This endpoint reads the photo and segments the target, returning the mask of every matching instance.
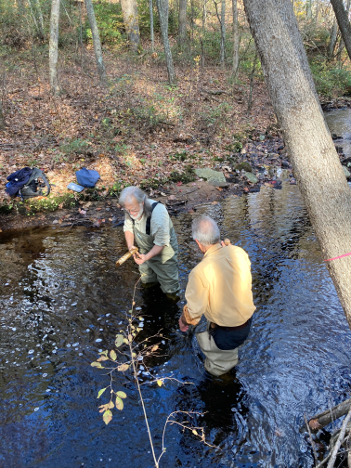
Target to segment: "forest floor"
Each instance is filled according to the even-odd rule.
[[[57,97],[50,95],[47,51],[40,54],[25,50],[2,56],[7,71],[4,83],[3,107],[6,125],[5,130],[0,133],[0,225],[2,230],[24,225],[43,224],[54,221],[60,222],[71,215],[64,213],[49,216],[48,212],[70,207],[76,214],[76,220],[83,217],[93,223],[116,221],[118,213],[102,216],[91,211],[94,206],[101,209],[115,207],[118,194],[126,185],[140,185],[151,197],[167,203],[171,213],[186,209],[190,210],[201,201],[215,201],[227,195],[257,190],[262,183],[276,184],[277,168],[291,169],[265,85],[259,78],[254,81],[251,112],[248,112],[250,85],[249,77],[242,75],[233,83],[229,71],[212,66],[200,67],[196,60],[191,66],[181,62],[176,66],[177,86],[169,87],[165,66],[156,55],[144,54],[138,57],[106,51],[105,58],[109,80],[107,88],[97,82],[93,50],[85,49],[60,56],[60,75],[61,94]],[[38,197],[26,202],[10,200],[5,192],[6,176],[25,166],[38,167],[43,170],[52,185],[50,197]],[[75,171],[83,167],[97,170],[101,177],[94,189],[87,189],[79,195],[67,189],[68,183],[76,181]],[[193,171],[198,168],[210,168],[223,173],[227,182],[217,187],[204,181]]]

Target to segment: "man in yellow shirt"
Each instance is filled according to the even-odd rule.
[[[207,331],[196,334],[199,345],[206,357],[205,364],[206,371],[218,376],[230,371],[238,362],[238,348],[246,339],[249,333],[251,324],[251,318],[255,310],[252,292],[251,264],[247,253],[240,247],[231,245],[227,246],[220,242],[220,233],[216,222],[208,216],[201,216],[193,221],[192,232],[193,238],[204,255],[203,259],[190,273],[185,295],[187,303],[179,320],[180,331],[186,332],[189,325],[197,325],[204,313],[207,320]]]

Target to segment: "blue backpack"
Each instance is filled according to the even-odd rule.
[[[78,184],[82,186],[87,188],[91,188],[95,187],[96,182],[100,179],[100,176],[98,172],[94,170],[89,170],[85,168],[80,169],[82,170],[76,171],[76,176]]]
[[[20,196],[22,200],[39,196],[48,196],[50,192],[50,185],[44,174],[40,169],[36,168],[25,167],[9,175],[6,179],[9,181],[6,185],[5,191],[12,197]],[[48,193],[44,194],[42,188],[46,187]]]

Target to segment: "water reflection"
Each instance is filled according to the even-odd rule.
[[[344,153],[346,157],[351,157],[351,147],[350,143],[351,137],[351,109],[344,108],[342,109],[336,109],[329,112],[324,115],[331,133],[343,138],[343,140],[338,140],[337,145],[342,147]]]
[[[230,198],[222,203],[202,205],[197,212],[207,212],[220,223],[223,236],[242,246],[250,255],[253,270],[255,302],[258,307],[250,336],[243,349],[235,377],[228,381],[208,377],[189,337],[178,332],[177,322],[182,304],[174,305],[156,287],[148,290],[137,288],[136,303],[146,322],[139,340],[162,330],[160,356],[146,362],[152,375],[173,376],[181,381],[191,381],[194,385],[181,386],[174,382],[160,388],[149,384],[149,375],[144,371],[141,375],[145,399],[156,444],[160,448],[163,424],[169,413],[175,410],[193,410],[207,413],[202,417],[195,417],[195,423],[205,427],[207,440],[220,448],[205,447],[193,435],[174,426],[167,430],[167,451],[163,459],[163,466],[234,467],[308,467],[313,465],[311,451],[304,436],[298,433],[304,414],[310,415],[340,401],[350,388],[350,333],[332,283],[322,262],[320,252],[296,186],[284,185],[280,191],[264,187],[260,193]],[[122,228],[97,230],[58,228],[20,232],[4,238],[1,246],[0,293],[1,310],[0,375],[1,414],[0,467],[28,467],[117,466],[121,459],[125,465],[135,468],[153,466],[139,400],[130,376],[116,375],[115,387],[128,393],[125,409],[106,428],[97,411],[97,391],[108,383],[105,375],[89,366],[99,349],[111,347],[116,333],[125,326],[134,284],[138,277],[136,265],[131,261],[116,270],[115,259],[125,252]],[[180,247],[180,279],[184,290],[189,271],[201,258],[190,238],[192,215],[186,214],[174,219]]]

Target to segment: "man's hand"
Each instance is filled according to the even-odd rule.
[[[231,246],[232,245],[229,239],[226,238],[223,242],[222,240],[221,243],[222,247],[229,246]]]
[[[189,328],[189,326],[184,324],[182,320],[182,317],[180,317],[179,320],[179,325],[180,331],[185,332],[187,332]]]
[[[132,246],[128,247],[128,250],[131,251],[135,249],[136,247],[134,245],[130,245]]]
[[[147,261],[148,259],[146,254],[141,254],[137,252],[137,253],[134,254],[133,257],[136,263],[136,264],[141,265]]]

